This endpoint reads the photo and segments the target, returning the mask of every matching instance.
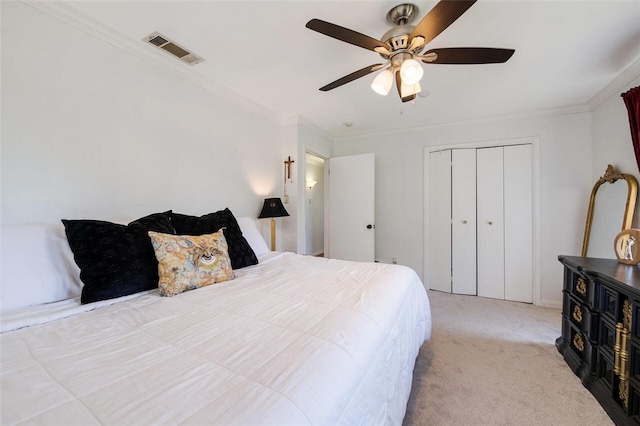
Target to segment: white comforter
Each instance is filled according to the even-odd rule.
[[[431,336],[430,310],[425,289],[414,271],[403,266],[346,262],[283,253],[251,267],[236,271],[237,279],[168,298],[150,292],[108,304],[71,307],[33,316],[35,323],[48,322],[29,326],[15,318],[3,317],[3,321],[22,328],[0,334],[1,362],[1,423],[76,424],[173,424],[268,425],[401,424],[411,386],[412,372],[420,345]]]

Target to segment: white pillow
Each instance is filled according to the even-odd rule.
[[[80,271],[75,262],[65,234],[63,225],[28,225],[2,226],[0,237],[1,241],[0,262],[0,311],[9,309],[54,302],[79,296],[81,292],[82,286],[79,276]]]
[[[239,217],[237,221],[241,229],[243,235],[251,247],[257,257],[270,252],[270,250],[263,237],[256,225],[256,221],[254,219],[247,217]]]

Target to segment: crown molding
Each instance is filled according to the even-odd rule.
[[[332,142],[336,139],[330,134],[302,116],[298,116],[298,124],[310,130],[322,138]]]
[[[320,137],[327,140],[332,142],[335,141],[335,137],[329,133],[322,129],[312,122],[304,117],[300,115],[292,115],[283,119],[281,124],[284,126],[292,126],[303,127],[311,131]]]
[[[639,77],[640,77],[640,57],[638,57],[632,64],[625,69],[614,79],[602,89],[592,98],[588,102],[589,110],[593,110],[599,106],[612,96],[618,95],[623,91],[629,83]]]
[[[54,17],[131,54],[200,87],[277,124],[282,125],[285,121],[283,117],[237,93],[217,83],[194,72],[184,64],[161,53],[145,49],[145,45],[140,40],[132,40],[109,27],[84,15],[61,1],[48,1],[22,0],[22,2]]]
[[[512,120],[516,120],[541,117],[567,115],[583,113],[590,113],[591,109],[586,105],[576,105],[567,107],[539,110],[520,113],[495,116],[472,120],[438,123],[417,127],[402,129],[396,129],[385,131],[375,131],[340,137],[334,137],[334,142],[346,141],[353,139],[359,139],[363,137],[384,135],[416,133],[434,129],[457,127],[464,127],[487,124],[491,124],[499,121]]]

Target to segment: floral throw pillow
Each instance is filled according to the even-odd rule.
[[[148,231],[158,263],[158,269],[159,281],[158,286],[162,296],[173,296],[188,290],[194,289],[229,280],[235,278],[228,253],[228,246],[222,230],[215,233],[198,236],[172,235]]]

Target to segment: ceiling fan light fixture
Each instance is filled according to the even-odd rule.
[[[417,84],[410,85],[403,83],[402,82],[400,91],[401,95],[401,98],[404,98],[421,93],[421,87],[420,83],[415,83]]]
[[[414,85],[420,81],[423,75],[423,71],[422,67],[419,62],[414,59],[408,59],[404,60],[400,68],[400,75],[403,83],[410,85]]]
[[[374,38],[347,28],[315,18],[307,22],[306,27],[312,30],[340,41],[378,53],[385,60],[385,64],[375,64],[351,73],[320,88],[324,92],[338,87],[386,67],[374,80],[371,85],[373,90],[382,95],[387,95],[394,83],[403,102],[414,101],[416,94],[427,95],[420,91],[418,83],[423,76],[423,64],[459,64],[468,65],[505,63],[516,51],[512,49],[473,47],[457,47],[430,49],[424,52],[426,46],[463,15],[478,0],[439,0],[416,26],[412,25],[412,20],[418,12],[418,7],[411,3],[403,3],[391,9],[387,15],[387,19],[393,26],[379,39]],[[404,85],[408,86],[403,92],[412,94],[408,96],[402,95]]]
[[[380,73],[376,77],[371,84],[371,88],[377,93],[385,97],[389,92],[392,86],[393,82],[393,74],[388,68]]]

